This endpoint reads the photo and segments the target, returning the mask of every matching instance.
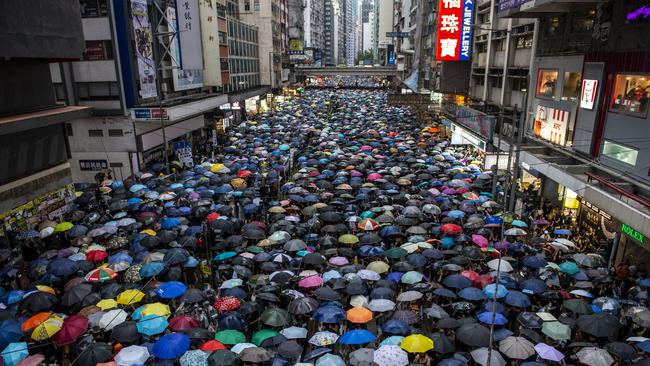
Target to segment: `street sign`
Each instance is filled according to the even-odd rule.
[[[103,170],[108,169],[108,164],[107,160],[79,160],[79,166],[81,171],[99,171]]]
[[[410,36],[410,32],[386,32],[386,37],[399,38],[405,38]]]

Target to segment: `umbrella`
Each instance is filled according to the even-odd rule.
[[[609,353],[605,350],[601,348],[593,347],[586,347],[575,353],[581,363],[590,366],[609,366],[614,363],[614,360]]]
[[[429,338],[425,336],[418,334],[414,334],[408,336],[403,339],[401,344],[401,348],[410,353],[421,353],[426,352],[434,348],[434,342]]]
[[[363,307],[354,307],[346,312],[346,316],[347,320],[353,323],[362,323],[360,324],[366,323],[373,319],[373,316],[371,311]]]
[[[372,363],[374,358],[374,350],[367,348],[362,348],[354,351],[349,354],[348,358],[351,365],[360,366],[358,365]]]
[[[331,354],[328,353],[321,357],[317,360],[314,366],[346,366],[346,364],[342,358],[340,356]]]
[[[264,311],[261,315],[261,319],[264,324],[274,327],[280,327],[285,325],[290,321],[290,316],[287,311],[280,308],[269,308]]]
[[[487,347],[489,342],[490,334],[489,330],[485,327],[479,324],[475,323],[471,323],[463,325],[456,330],[456,336],[458,340],[467,345],[477,347]]]
[[[308,343],[318,346],[327,346],[336,343],[339,337],[336,333],[331,332],[327,331],[316,332],[309,340]]]
[[[17,365],[20,361],[26,358],[29,354],[26,342],[13,342],[6,346],[2,352],[1,355],[4,362],[4,365],[11,366]]]
[[[338,339],[338,343],[343,344],[355,345],[356,344],[364,344],[372,342],[376,339],[375,335],[367,330],[363,329],[355,329],[357,330],[352,330],[345,333]]]
[[[553,321],[549,322],[544,322],[542,326],[542,333],[556,340],[566,340],[571,338],[571,331],[570,327],[558,321]]]
[[[606,345],[606,350],[613,355],[617,356],[623,360],[631,360],[637,358],[638,354],[634,347],[626,343],[620,342],[613,342]]]
[[[491,351],[487,348],[483,347],[471,351],[470,353],[473,359],[480,365],[484,366],[488,365],[499,366],[505,366],[506,362],[498,351],[494,350]]]
[[[99,343],[93,343],[87,346],[79,355],[76,359],[76,363],[86,366],[96,365],[107,361],[111,359],[112,355],[112,347],[105,343],[97,342]]]
[[[617,318],[611,314],[603,313],[597,313],[599,314],[581,315],[578,319],[576,323],[580,329],[584,332],[597,337],[607,337],[611,336],[618,331],[621,325]]]
[[[155,357],[165,360],[172,360],[178,358],[188,350],[190,346],[190,338],[184,334],[180,333],[168,333],[161,337],[153,346],[152,350]]]
[[[409,363],[408,354],[397,345],[383,345],[374,351],[372,361],[379,366],[404,366]]]
[[[211,366],[238,366],[241,362],[238,355],[236,353],[226,350],[219,350],[212,352],[208,358],[208,364]]]
[[[242,333],[236,330],[227,329],[218,332],[215,334],[214,339],[225,345],[232,345],[246,342],[246,336]]]
[[[79,315],[74,315],[64,319],[62,327],[54,336],[53,339],[54,343],[58,346],[61,346],[73,343],[83,334],[87,331],[88,327],[88,320],[86,317]]]
[[[561,362],[565,356],[563,354],[553,347],[544,343],[540,343],[536,345],[535,344],[534,348],[540,358],[547,360],[557,362]]]
[[[114,359],[117,365],[118,366],[122,366],[144,364],[149,359],[150,355],[148,348],[146,347],[136,345],[132,345],[121,349],[115,356]]]
[[[143,317],[138,321],[137,325],[137,329],[139,333],[149,336],[151,336],[162,333],[166,330],[169,325],[167,319],[163,317],[155,315],[148,315]]]
[[[523,360],[528,358],[535,354],[534,346],[531,342],[526,339],[522,337],[517,337],[511,336],[506,338],[499,343],[499,349],[503,354],[512,359],[519,359]]]

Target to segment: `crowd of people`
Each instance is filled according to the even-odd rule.
[[[650,365],[650,312],[646,306],[649,280],[640,270],[632,274],[612,271],[601,254],[577,249],[572,227],[550,221],[541,214],[521,218],[506,212],[490,193],[492,178],[471,149],[453,147],[435,126],[422,126],[411,108],[386,105],[386,92],[354,89],[309,89],[272,114],[262,113],[232,129],[227,145],[214,158],[169,174],[145,172],[121,181],[107,178],[77,195],[75,209],[57,222],[47,220],[21,234],[22,256],[4,261],[0,297],[0,352],[3,365],[229,365],[402,366],[407,365],[480,366],[579,364],[591,366]]]
[[[388,82],[385,78],[372,76],[360,77],[362,76],[326,76],[322,77],[310,78],[307,84],[308,86],[331,87],[341,87],[364,88],[379,88],[387,86]]]

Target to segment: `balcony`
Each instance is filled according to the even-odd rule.
[[[550,14],[563,13],[568,13],[583,7],[599,3],[601,1],[595,0],[500,0],[498,12],[500,18],[539,18],[544,17]]]

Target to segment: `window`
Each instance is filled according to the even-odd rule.
[[[244,4],[244,10],[248,12],[249,11],[251,10],[250,1],[245,1]]]
[[[490,86],[494,88],[501,88],[502,86],[502,78],[500,77],[490,77]]]
[[[533,38],[532,34],[528,35],[526,35],[517,37],[516,40],[516,47],[517,49],[521,49],[532,48]]]
[[[89,18],[104,17],[108,16],[108,11],[107,0],[80,0],[80,4],[81,16],[83,18]]]
[[[604,139],[603,150],[603,155],[630,165],[635,166],[637,160],[638,154],[638,150],[633,149]]]
[[[572,32],[585,32],[593,30],[594,23],[595,17],[595,11],[596,10],[592,9],[585,12],[575,12],[571,24],[571,28]]]
[[[92,130],[88,130],[88,133],[89,137],[103,137],[103,130],[99,129],[90,129]]]
[[[558,75],[558,71],[556,70],[540,69],[538,75],[537,88],[536,92],[537,96],[547,97],[554,98],[555,94],[556,87]]]
[[[219,39],[219,44],[224,45],[228,44],[227,36],[228,35],[224,32],[219,31],[218,35]]]
[[[581,72],[564,72],[564,78],[563,87],[562,100],[566,100],[576,102],[579,98],[581,90],[582,78]]]
[[[551,36],[558,35],[560,30],[560,18],[557,16],[555,16],[550,18],[546,21],[548,22],[546,29],[546,34],[547,36]]]
[[[109,129],[108,131],[108,135],[112,137],[116,137],[123,136],[123,130],[121,129]]]
[[[616,81],[612,97],[611,111],[623,112],[646,118],[648,109],[648,104],[650,97],[650,76],[644,75],[618,74],[616,77]]]
[[[66,123],[64,124],[65,128],[66,135],[70,137],[73,136],[73,129],[71,123]]]
[[[119,90],[117,82],[77,82],[75,84],[77,88],[78,95],[80,100],[84,101],[91,100],[119,100]]]

